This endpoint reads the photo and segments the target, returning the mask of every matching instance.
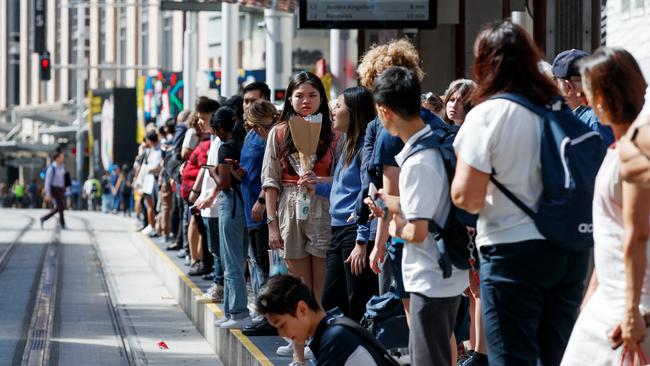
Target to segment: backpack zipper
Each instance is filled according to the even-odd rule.
[[[576,138],[572,140],[567,137],[562,140],[561,145],[561,158],[565,175],[565,183],[564,188],[569,190],[571,178],[567,160],[565,152],[566,152],[566,146],[570,144],[571,146],[579,144],[592,137],[596,136],[600,137],[600,134],[596,131],[591,131]]]

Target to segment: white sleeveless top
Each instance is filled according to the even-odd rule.
[[[623,246],[624,232],[622,202],[622,181],[619,174],[620,168],[619,149],[609,149],[597,176],[593,204],[594,250],[594,260],[598,283],[597,289],[578,318],[561,365],[612,365],[619,366],[622,347],[615,351],[611,350],[606,334],[623,319],[625,304],[625,291],[626,283]],[[642,312],[650,310],[650,268],[646,269],[640,304]],[[646,337],[644,344],[646,355],[650,349],[650,337]],[[646,256],[650,253],[650,244],[648,244]]]

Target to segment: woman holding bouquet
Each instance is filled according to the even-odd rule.
[[[301,277],[314,293],[317,299],[321,299],[323,291],[326,271],[326,251],[331,238],[329,206],[329,194],[331,186],[333,170],[341,153],[337,152],[338,138],[332,129],[326,93],[321,81],[314,73],[302,72],[293,77],[288,86],[280,123],[269,132],[262,171],[262,187],[265,193],[270,249],[284,249],[284,255],[290,272],[295,275]],[[312,166],[304,166],[304,159],[298,159],[298,151],[288,120],[295,116],[304,117],[320,115],[322,119],[315,159]],[[310,197],[309,211],[306,220],[299,220],[296,211],[296,198],[306,191]],[[302,345],[294,345],[294,365],[301,365],[304,361],[303,349]],[[280,347],[278,354],[291,355],[291,347]],[[304,173],[300,177],[298,170]]]

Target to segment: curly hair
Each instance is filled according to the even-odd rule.
[[[391,66],[403,66],[415,72],[420,81],[424,78],[424,73],[420,67],[420,58],[417,50],[414,45],[404,38],[399,40],[394,40],[386,44],[374,45],[363,55],[360,63],[357,69],[361,85],[371,90],[373,86],[375,78]]]

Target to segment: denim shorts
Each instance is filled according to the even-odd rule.
[[[404,241],[400,239],[395,238],[391,238],[391,240],[386,243],[386,255],[390,258],[390,262],[392,266],[394,275],[393,283],[394,291],[396,295],[403,299],[410,297],[409,293],[405,291],[402,275],[402,260],[404,245]]]

